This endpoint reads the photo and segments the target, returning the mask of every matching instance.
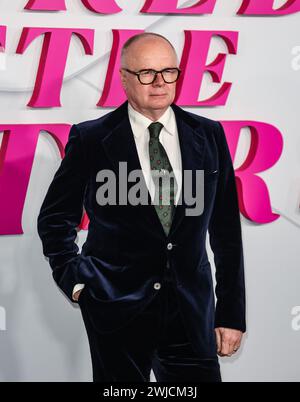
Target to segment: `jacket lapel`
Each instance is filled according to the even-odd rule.
[[[178,132],[181,153],[182,167],[182,185],[180,201],[176,207],[174,216],[170,230],[169,236],[173,235],[180,225],[186,213],[186,208],[190,207],[186,204],[184,195],[186,191],[190,194],[191,190],[188,186],[184,172],[189,170],[193,172],[193,183],[192,194],[195,194],[195,178],[194,174],[196,170],[202,170],[203,166],[205,145],[205,139],[204,134],[199,126],[199,122],[194,119],[189,117],[186,113],[176,105],[171,104],[175,114]]]

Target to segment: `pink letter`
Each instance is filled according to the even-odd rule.
[[[208,53],[211,40],[213,36],[220,36],[225,42],[230,54],[236,54],[238,37],[238,32],[232,31],[185,31],[185,43],[180,66],[183,72],[182,76],[179,80],[177,86],[177,93],[175,101],[180,105],[193,106],[210,106],[225,105],[232,84],[226,81],[217,92],[211,97],[205,100],[198,101],[198,97],[202,82],[204,73],[209,72],[213,81],[220,84],[224,68],[226,58],[226,54],[220,53],[213,62],[208,65],[206,63]]]
[[[64,124],[50,124],[42,125],[38,124],[28,125],[24,124],[14,125],[5,124],[0,126],[0,131],[4,132],[0,152],[0,209],[1,213],[0,228],[0,235],[22,234],[23,230],[21,224],[24,205],[33,162],[39,134],[41,130],[45,130],[55,139],[61,155],[63,158],[65,145],[67,141],[69,134],[70,125]],[[88,219],[84,216],[80,227],[84,228],[88,224]]]
[[[279,130],[275,127],[269,124],[255,121],[220,121],[224,128],[232,159],[234,160],[241,129],[245,127],[249,127],[251,134],[251,143],[248,155],[242,165],[235,170],[237,188],[238,192],[240,209],[243,215],[248,219],[257,223],[269,223],[279,218],[279,215],[272,212],[269,194],[267,186],[262,178],[260,178],[257,174],[270,168],[277,162],[281,154],[283,146],[283,139]]]
[[[6,26],[0,26],[0,71],[6,69],[6,61],[4,51],[5,53],[6,41]]]
[[[38,137],[40,130],[57,130],[60,134],[65,133],[65,137],[67,137],[69,125],[48,125],[44,126],[38,125],[6,125],[0,125],[0,131],[4,131],[0,152],[0,207],[1,213],[0,234],[23,234],[21,223],[22,215],[26,194],[34,157]]]
[[[292,14],[300,11],[300,0],[287,0],[286,3],[277,9],[273,9],[274,0],[244,0],[239,10],[238,10],[237,14],[248,15],[267,15],[278,16]]]
[[[97,104],[97,106],[108,107],[113,107],[118,106],[125,101],[126,97],[124,91],[122,87],[120,78],[119,74],[120,60],[120,51],[123,45],[130,37],[142,32],[142,30],[113,30],[113,44],[112,48],[108,67],[104,86],[101,98]]]
[[[68,52],[72,34],[76,34],[82,42],[86,54],[93,54],[94,34],[94,30],[90,29],[56,28],[24,28],[16,52],[22,54],[33,40],[37,37],[43,34],[45,35],[41,54],[39,66],[33,93],[28,105],[32,107],[50,107],[61,106],[60,99],[60,95]]]
[[[178,0],[146,0],[145,4],[141,10],[141,12],[146,13],[172,14],[211,14],[213,11],[215,6],[216,0],[201,0],[197,3],[191,6],[183,8],[177,8]]]
[[[3,49],[4,50],[6,46],[6,26],[0,26],[0,49]]]
[[[103,14],[113,14],[122,11],[122,9],[116,4],[114,0],[106,0],[105,2],[97,0],[82,0],[82,2],[86,8],[93,12]]]
[[[90,11],[103,14],[111,14],[119,12],[123,10],[116,4],[114,0],[105,0],[104,2],[100,0],[81,0],[85,7],[89,9]],[[24,8],[28,10],[49,11],[55,11],[66,10],[65,0],[30,0]]]
[[[28,10],[36,11],[61,11],[61,10],[65,11],[66,9],[65,0],[29,0],[25,7],[24,8]]]

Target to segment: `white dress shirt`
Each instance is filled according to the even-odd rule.
[[[182,184],[182,168],[180,147],[177,127],[175,115],[173,109],[169,106],[162,116],[157,121],[164,125],[159,136],[159,140],[166,152],[173,170],[177,185],[177,190],[174,201],[176,206],[177,205],[180,195]],[[129,119],[133,133],[136,147],[138,155],[144,178],[152,200],[154,200],[155,192],[155,186],[151,174],[149,151],[149,132],[148,127],[153,121],[134,109],[128,101],[128,111]],[[78,284],[74,286],[73,294],[79,290],[83,289],[84,284]]]

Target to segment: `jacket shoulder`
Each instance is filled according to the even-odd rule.
[[[212,130],[218,130],[219,128],[220,123],[217,121],[203,116],[198,114],[186,111],[187,114],[189,118],[194,120],[197,124],[201,126],[205,129]]]
[[[88,142],[94,139],[102,139],[122,121],[126,117],[127,113],[127,102],[124,102],[122,105],[98,118],[84,121],[76,124],[77,129],[81,134],[83,139]]]
[[[90,137],[94,135],[97,135],[97,137],[101,136],[106,133],[108,128],[109,128],[112,115],[115,111],[112,111],[98,118],[84,121],[81,122],[76,124],[77,128],[84,137]]]
[[[178,106],[174,104],[172,104],[174,112],[178,115],[193,127],[200,127],[206,131],[215,131],[220,129],[220,123],[217,121],[192,112],[187,111]]]

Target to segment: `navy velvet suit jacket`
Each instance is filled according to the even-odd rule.
[[[186,216],[184,198],[181,205],[177,205],[169,234],[166,236],[153,205],[99,205],[96,200],[96,192],[100,185],[96,180],[97,173],[103,169],[111,169],[118,175],[118,162],[126,160],[128,172],[141,168],[128,116],[127,101],[115,110],[95,120],[88,121],[72,126],[65,150],[65,155],[51,183],[38,215],[38,232],[42,242],[44,255],[48,258],[56,282],[71,301],[74,284],[84,283],[85,287],[78,299],[84,298],[91,319],[97,331],[105,333],[118,329],[142,311],[158,292],[154,287],[155,282],[162,282],[168,260],[175,283],[179,304],[186,329],[192,343],[203,357],[214,356],[216,352],[215,327],[226,327],[245,331],[245,297],[243,253],[240,218],[234,172],[223,128],[220,123],[185,111],[176,105],[172,105],[176,118],[182,158],[182,169],[204,170],[204,212],[198,216]],[[75,242],[84,207],[90,220],[87,237],[80,254]],[[208,231],[216,269],[216,289],[217,303],[215,303],[211,269],[205,246]],[[185,185],[183,177],[182,192]],[[172,248],[166,247],[171,242]]]

